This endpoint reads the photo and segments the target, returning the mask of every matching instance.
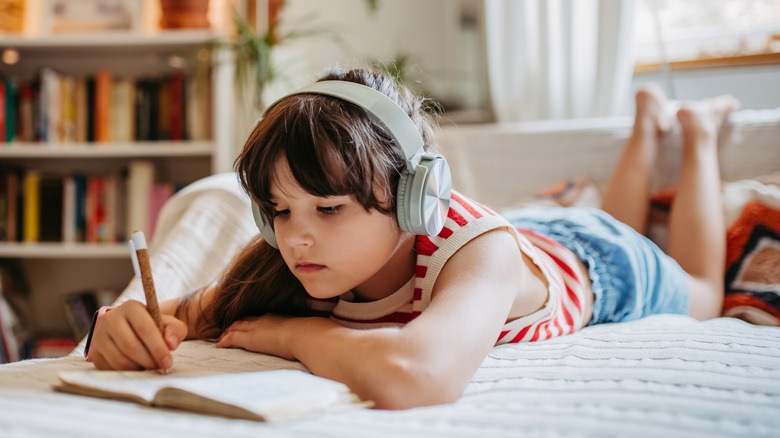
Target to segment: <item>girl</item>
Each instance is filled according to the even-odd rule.
[[[725,233],[720,206],[716,134],[729,112],[737,108],[735,99],[727,97],[685,105],[676,113],[684,135],[683,167],[671,219],[669,257],[641,236],[648,205],[648,182],[659,140],[672,123],[665,97],[653,87],[638,91],[635,128],[604,197],[604,210],[626,224],[601,211],[580,209],[521,210],[506,218],[453,191],[443,229],[434,236],[416,235],[402,229],[397,218],[399,176],[406,164],[403,151],[382,124],[358,106],[338,98],[316,94],[289,95],[269,108],[250,136],[236,162],[240,183],[272,226],[276,248],[259,236],[238,255],[219,283],[162,304],[164,337],[142,304],[131,300],[102,315],[94,328],[90,354],[99,369],[147,369],[172,367],[171,352],[186,338],[218,338],[217,347],[237,347],[301,361],[315,374],[343,382],[362,398],[375,401],[378,408],[401,408],[450,402],[456,400],[492,347],[499,343],[541,340],[573,332],[588,324],[630,320],[661,312],[689,313],[699,319],[718,317],[722,301]],[[359,83],[379,91],[397,103],[413,121],[426,150],[435,145],[423,102],[377,72],[335,70],[322,79]]]

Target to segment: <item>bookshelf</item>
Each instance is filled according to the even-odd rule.
[[[0,34],[0,51],[13,50],[19,55],[16,64],[1,64],[0,79],[11,78],[15,87],[28,83],[42,84],[42,70],[52,71],[58,78],[96,78],[97,72],[108,71],[112,85],[127,79],[136,87],[143,81],[158,81],[167,85],[168,77],[184,77],[185,87],[193,86],[188,80],[206,70],[207,101],[198,106],[202,119],[186,119],[196,112],[188,100],[181,103],[180,135],[169,133],[154,138],[140,137],[138,119],[113,121],[114,126],[134,124],[130,135],[107,138],[64,136],[60,130],[56,136],[36,130],[33,138],[24,138],[17,130],[12,141],[0,142],[0,178],[11,172],[19,174],[21,180],[31,168],[45,175],[85,175],[87,179],[95,175],[116,175],[123,183],[115,190],[118,220],[109,236],[90,241],[78,233],[76,238],[63,232],[58,241],[26,241],[21,231],[11,240],[4,234],[0,237],[0,265],[13,266],[26,281],[28,314],[23,322],[33,338],[69,335],[69,326],[62,304],[66,295],[85,290],[121,292],[132,277],[132,269],[123,229],[131,226],[131,189],[137,181],[130,176],[134,163],[142,163],[153,171],[153,184],[179,188],[208,175],[231,170],[235,151],[232,125],[233,115],[233,68],[230,53],[213,45],[221,36],[209,30],[171,30],[151,34],[117,33],[34,37]],[[87,128],[92,132],[99,114],[95,103],[86,114],[90,121]],[[203,48],[212,49],[212,57],[203,58]],[[135,87],[131,99],[141,101]],[[135,107],[133,116],[143,111]],[[95,95],[88,94],[89,101],[94,101]],[[193,125],[201,130],[195,135]],[[19,202],[25,201],[21,193]]]

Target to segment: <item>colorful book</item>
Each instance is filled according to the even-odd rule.
[[[211,84],[208,75],[202,74],[188,76],[186,83],[186,106],[185,110],[186,124],[186,138],[197,141],[202,141],[211,138],[211,126],[212,122],[211,113]]]
[[[74,141],[82,143],[88,140],[87,130],[88,128],[88,104],[87,81],[84,76],[75,78],[74,97],[75,115],[74,113],[75,134]]]
[[[6,233],[4,237],[7,242],[17,242],[20,238],[20,216],[22,203],[21,200],[21,186],[19,173],[12,170],[5,174],[7,198],[7,210]]]
[[[23,182],[23,216],[22,220],[23,242],[38,242],[40,238],[40,187],[41,175],[39,171],[31,169],[25,171]]]
[[[42,174],[39,183],[39,236],[38,240],[42,242],[57,242],[62,241],[63,215],[63,179],[61,175],[55,174]]]
[[[165,183],[155,183],[150,189],[148,200],[148,208],[149,216],[147,222],[147,233],[149,240],[153,237],[160,211],[168,200],[174,193],[175,189],[173,184]]]
[[[95,75],[95,99],[94,118],[95,142],[110,142],[112,137],[111,130],[111,111],[112,107],[111,103],[112,85],[113,80],[111,73],[105,70],[99,70]]]
[[[67,175],[63,178],[62,189],[62,242],[67,243],[71,243],[76,242],[76,233],[75,226],[76,216],[75,212],[76,204],[76,185],[74,175]]]
[[[17,108],[18,124],[19,129],[17,135],[18,141],[25,142],[32,142],[36,140],[35,129],[35,107],[36,93],[34,84],[31,82],[25,82],[20,86],[19,95]]]
[[[184,139],[184,128],[185,124],[184,119],[184,78],[182,73],[176,71],[169,79],[169,112],[168,116],[170,119],[170,139],[173,141],[180,141]]]
[[[6,102],[6,86],[4,80],[0,77],[0,142],[6,142],[6,132],[7,118],[5,100]]]
[[[145,160],[134,160],[129,163],[128,170],[128,176],[126,186],[126,205],[127,211],[126,215],[127,219],[125,229],[127,237],[131,235],[134,229],[148,230],[150,226],[149,220],[150,214],[149,195],[155,180],[155,170],[153,162]]]
[[[9,143],[15,141],[16,133],[16,97],[17,87],[15,81],[9,77],[5,77],[4,83],[5,87],[5,100],[4,104],[5,108],[5,141]]]

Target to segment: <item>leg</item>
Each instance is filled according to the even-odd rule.
[[[739,107],[738,101],[729,95],[686,104],[677,112],[683,135],[683,154],[681,171],[675,197],[670,214],[668,252],[690,276],[691,309],[690,314],[698,319],[709,319],[720,315],[724,296],[725,228],[722,209],[720,172],[718,162],[717,139],[718,133],[728,114]]]
[[[636,94],[636,114],[632,133],[625,146],[606,189],[601,208],[617,219],[629,225],[642,234],[645,233],[649,206],[650,188],[650,179],[655,163],[660,138],[669,131],[672,117],[667,108],[669,103],[660,88],[651,84],[640,87]]]

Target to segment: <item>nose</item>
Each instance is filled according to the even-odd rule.
[[[310,223],[300,216],[292,215],[291,216],[288,221],[279,227],[277,231],[277,238],[281,237],[287,245],[292,247],[297,246],[311,246],[314,242],[314,232]]]

